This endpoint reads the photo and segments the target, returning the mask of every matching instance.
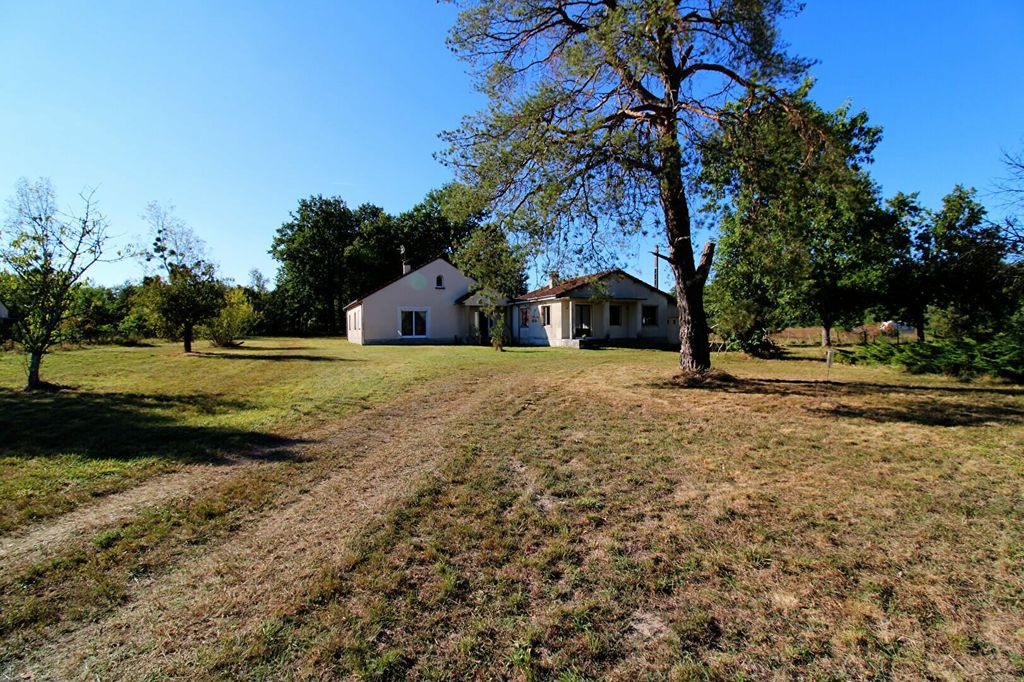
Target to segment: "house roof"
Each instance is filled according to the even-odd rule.
[[[482,298],[480,292],[471,288],[471,289],[461,296],[456,299],[453,303],[460,304],[464,304],[472,306],[481,304]],[[497,305],[507,305],[510,301],[504,297],[493,302]]]
[[[346,311],[362,303],[364,299],[394,284],[402,279],[411,275],[417,271],[439,260],[443,261],[455,268],[454,264],[445,256],[440,256],[411,269],[408,273],[405,273],[389,281],[370,292],[365,294],[359,298],[344,306],[343,310]]]
[[[667,293],[658,289],[621,269],[616,268],[600,272],[567,279],[559,282],[553,286],[543,287],[529,292],[515,299],[518,302],[523,302],[547,298],[558,298],[567,296],[576,290],[614,274],[621,275],[663,295],[674,301],[674,297]]]

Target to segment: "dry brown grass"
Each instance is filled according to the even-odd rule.
[[[908,377],[883,368],[833,367],[828,383],[824,366],[808,359],[757,361],[728,356],[717,359],[734,380],[684,388],[672,383],[672,355],[648,351],[523,353],[513,365],[488,365],[423,384],[416,394],[311,433],[307,460],[285,463],[260,503],[222,512],[229,522],[202,528],[202,545],[176,525],[146,555],[156,567],[135,585],[122,579],[134,545],[92,546],[84,561],[17,583],[26,598],[42,600],[67,579],[76,590],[56,593],[79,610],[24,626],[5,638],[11,673],[34,672],[39,678],[312,678],[725,679],[795,677],[818,679],[1011,679],[1024,674],[1024,402],[1021,389],[992,383],[959,384],[937,377]],[[99,585],[119,587],[115,599],[100,596]]]

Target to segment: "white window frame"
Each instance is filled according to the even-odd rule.
[[[551,326],[551,318],[550,314],[551,306],[549,305],[541,305],[540,308],[540,313],[542,325],[546,327]]]
[[[398,308],[397,317],[397,321],[398,337],[402,339],[422,339],[431,338],[431,312],[429,306],[402,306]],[[402,312],[425,312],[425,335],[402,335]],[[415,321],[412,328],[415,332]]]

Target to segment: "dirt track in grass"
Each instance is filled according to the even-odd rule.
[[[85,506],[53,519],[49,519],[0,537],[0,566],[7,570],[13,570],[48,559],[73,542],[93,535],[101,529],[124,521],[143,508],[159,506],[177,498],[197,495],[214,488],[228,478],[244,469],[261,465],[250,459],[230,459],[220,464],[200,464],[187,466],[182,470],[158,476],[130,489],[99,498],[94,504]]]
[[[152,676],[165,680],[194,663],[194,658],[221,638],[252,636],[265,617],[317,580],[318,567],[347,551],[348,542],[409,495],[443,462],[449,441],[469,425],[478,406],[510,392],[512,380],[493,380],[481,389],[478,377],[443,382],[337,424],[326,424],[304,435],[308,443],[299,449],[298,457],[313,463],[330,464],[328,472],[298,474],[289,494],[220,544],[156,577],[136,583],[124,605],[109,616],[57,635],[9,668],[8,673],[31,674],[34,679],[70,679],[95,675],[132,678]],[[261,464],[246,459],[237,464],[189,467],[35,527],[20,537],[5,540],[0,565],[5,570],[54,555],[95,530],[176,497],[197,496]]]
[[[1018,387],[901,375],[873,368],[835,368],[836,383],[823,383],[819,363],[720,359],[738,379],[722,386],[683,389],[671,382],[672,356],[644,352],[552,353],[519,356],[516,368],[491,363],[496,354],[460,371],[426,377],[396,399],[292,434],[304,441],[276,460],[213,469],[222,479],[203,477],[204,468],[183,468],[171,498],[112,497],[30,530],[55,539],[32,557],[46,559],[15,575],[0,563],[0,678],[67,679],[736,679],[800,678],[825,679],[1014,679],[1024,672],[1024,624],[1019,607],[1024,585],[1020,452],[1024,444],[1024,393]],[[127,529],[107,546],[97,541],[114,527]]]

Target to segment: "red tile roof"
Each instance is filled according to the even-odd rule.
[[[553,286],[544,287],[528,292],[515,300],[528,300],[537,298],[556,297],[587,284],[590,284],[618,271],[617,269],[614,269],[605,271],[562,280]]]
[[[619,268],[562,280],[554,286],[543,287],[529,292],[515,299],[515,301],[521,302],[551,297],[561,297],[576,289],[595,282],[613,274],[617,274],[634,281],[648,288],[661,294],[674,303],[675,299],[671,294],[660,290]]]

